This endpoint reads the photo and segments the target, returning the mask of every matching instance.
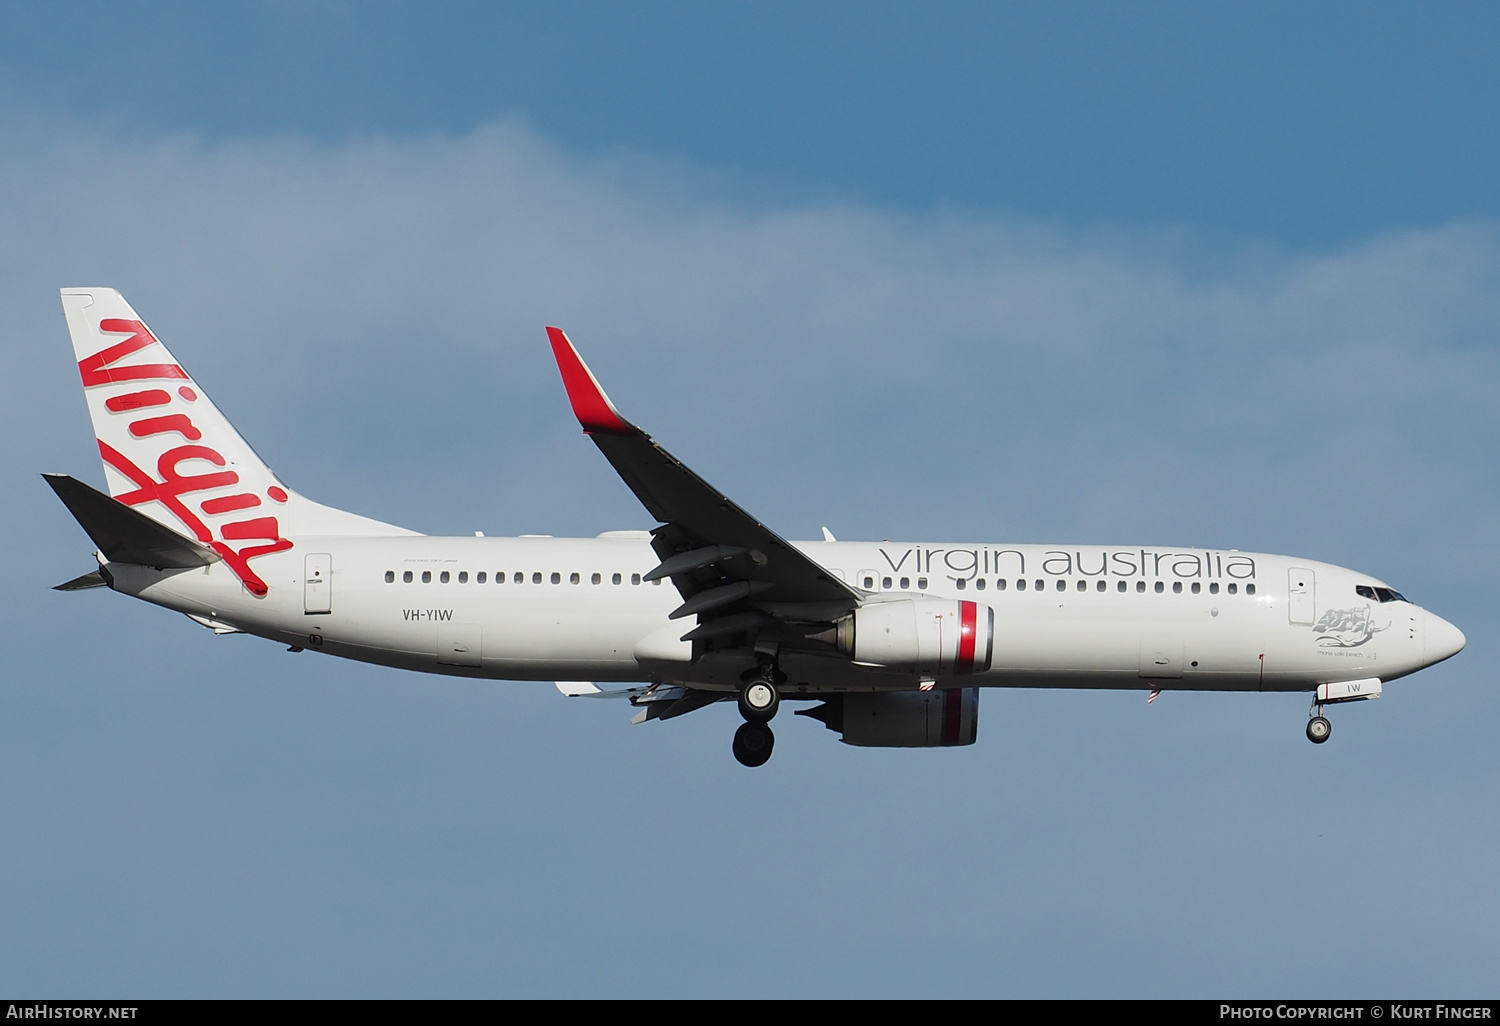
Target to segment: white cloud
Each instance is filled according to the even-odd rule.
[[[569,422],[540,331],[545,322],[566,326],[627,413],[747,505],[797,537],[830,519],[852,535],[1099,537],[1222,544],[1312,546],[1356,521],[1375,536],[1493,490],[1500,241],[1492,225],[1456,225],[1376,239],[1330,254],[1211,251],[1179,233],[1079,232],[947,214],[926,219],[852,207],[739,210],[680,169],[647,162],[580,163],[515,124],[456,138],[368,139],[330,148],[284,138],[206,145],[184,137],[136,140],[93,128],[15,130],[0,164],[0,294],[9,313],[2,342],[15,364],[12,437],[38,437],[71,467],[88,458],[80,408],[66,394],[58,284],[120,286],[286,476],[310,493],[430,530],[465,530],[479,517],[490,530],[592,530],[643,518]],[[11,472],[30,471],[31,449],[6,457]]]

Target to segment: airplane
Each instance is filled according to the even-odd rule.
[[[628,701],[635,722],[672,719],[720,701],[735,701],[742,716],[731,750],[743,766],[763,766],[774,748],[771,723],[783,701],[816,703],[796,710],[859,747],[947,747],[975,743],[981,688],[1010,687],[1144,690],[1255,691],[1312,693],[1306,737],[1321,745],[1332,733],[1325,706],[1379,698],[1384,684],[1451,657],[1466,645],[1461,630],[1367,574],[1301,558],[1198,547],[837,541],[825,526],[822,541],[788,542],[695,474],[621,414],[561,329],[545,329],[573,412],[583,429],[658,524],[651,530],[608,531],[594,538],[430,536],[316,503],[290,488],[261,460],[118,292],[108,288],[65,288],[61,295],[109,494],[65,474],[43,476],[96,546],[97,569],[56,587],[68,591],[103,587],[177,611],[218,634],[246,633],[309,651],[411,670],[497,680],[552,680],[563,694]]]

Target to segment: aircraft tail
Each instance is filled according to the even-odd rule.
[[[111,497],[213,551],[227,562],[251,591],[263,595],[266,587],[248,566],[250,558],[293,547],[288,535],[408,535],[414,532],[315,503],[286,487],[246,442],[116,290],[107,288],[66,288],[60,292]]]

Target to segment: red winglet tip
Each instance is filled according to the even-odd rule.
[[[562,330],[548,325],[546,329],[574,414],[586,432],[622,433],[631,431],[632,427],[617,412]]]

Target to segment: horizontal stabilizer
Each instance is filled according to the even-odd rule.
[[[100,571],[94,571],[80,576],[61,584],[54,586],[53,590],[68,591],[83,590],[100,587],[106,587],[108,583]]]
[[[45,479],[97,546],[101,554],[109,561],[162,568],[192,568],[208,565],[221,559],[217,553],[72,477],[64,474],[43,474]]]

